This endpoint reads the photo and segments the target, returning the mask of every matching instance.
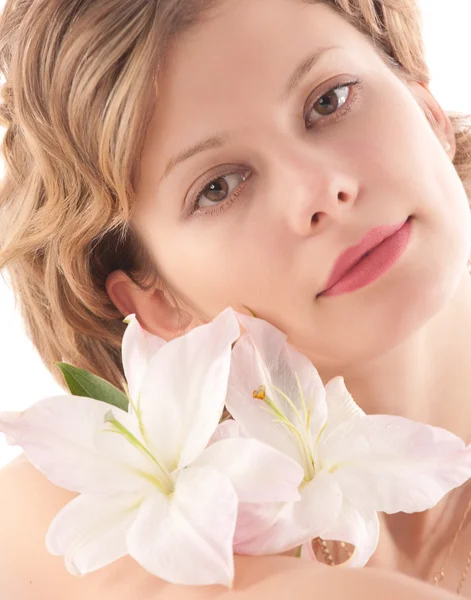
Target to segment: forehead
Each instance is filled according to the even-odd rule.
[[[326,77],[338,75],[362,67],[370,69],[384,65],[367,38],[326,3],[308,3],[301,0],[224,0],[215,4],[209,12],[205,13],[201,22],[172,41],[168,49],[158,77],[156,103],[144,151],[143,166],[151,159],[153,177],[164,169],[169,156],[198,141],[223,130],[242,138],[252,131],[254,123],[263,127],[264,118],[277,107],[283,90],[296,67],[319,47],[336,45],[341,48],[326,53],[321,60]]]
[[[228,91],[232,93],[243,85],[266,89],[268,93],[279,92],[279,85],[302,57],[320,46],[343,45],[346,52],[359,58],[371,48],[366,38],[332,8],[325,3],[307,3],[300,0],[225,0],[216,4],[203,21],[175,40],[169,46],[159,78],[159,105],[164,105],[167,99],[173,102],[182,92],[190,95],[185,99],[196,101]]]

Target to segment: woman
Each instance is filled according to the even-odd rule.
[[[1,267],[8,267],[27,328],[47,367],[63,382],[53,363],[61,359],[94,372],[118,386],[124,386],[120,352],[124,316],[134,312],[145,329],[169,340],[212,318],[229,305],[243,312],[245,306],[286,333],[290,342],[311,359],[325,381],[340,373],[356,401],[366,412],[396,414],[446,428],[470,443],[471,288],[467,265],[471,249],[470,192],[471,136],[458,116],[447,115],[430,92],[415,0],[245,0],[212,2],[128,0],[48,2],[8,0],[1,24],[1,65],[5,76],[3,117],[8,127],[3,146],[8,168],[0,199]],[[243,598],[308,598],[321,591],[334,597],[446,598],[458,590],[471,598],[471,580],[465,578],[470,539],[466,512],[471,490],[464,486],[425,514],[383,516],[380,546],[366,570],[331,569],[286,557],[238,557],[236,594]],[[48,522],[73,495],[53,487],[22,458],[4,469],[4,559],[0,559],[0,582],[13,598],[131,598],[139,588],[139,597],[201,598],[225,595],[220,590],[184,589],[162,584],[126,559],[77,581],[42,548]],[[341,562],[343,548],[323,543],[325,562]]]

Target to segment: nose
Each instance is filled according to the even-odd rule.
[[[359,193],[359,180],[352,173],[351,161],[328,152],[316,151],[301,149],[297,153],[285,154],[277,165],[274,186],[276,191],[272,197],[290,229],[298,235],[305,236],[319,233],[348,216],[355,204]]]

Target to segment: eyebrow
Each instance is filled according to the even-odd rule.
[[[185,161],[202,152],[222,147],[229,140],[229,135],[226,131],[219,135],[210,137],[184,149],[170,159],[160,180],[160,183],[167,177],[174,168]],[[311,70],[328,51],[341,48],[340,46],[328,46],[318,48],[300,63],[289,79],[281,98],[283,102],[287,101],[294,91]]]

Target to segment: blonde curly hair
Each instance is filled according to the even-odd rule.
[[[4,79],[0,119],[6,130],[2,145],[6,172],[0,188],[0,271],[7,267],[14,294],[28,334],[47,368],[65,389],[65,382],[54,362],[62,360],[96,373],[121,389],[125,390],[121,353],[122,338],[126,324],[105,290],[106,277],[114,270],[123,269],[137,286],[148,290],[157,280],[179,304],[160,277],[131,224],[141,153],[156,98],[159,65],[169,40],[195,24],[215,0],[7,0],[0,22],[0,69]],[[429,74],[425,61],[420,14],[415,0],[323,0],[368,37],[390,66],[404,76],[429,84]],[[470,198],[471,142],[470,120],[464,115],[449,113],[455,131],[457,147],[454,164]]]

